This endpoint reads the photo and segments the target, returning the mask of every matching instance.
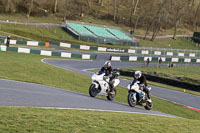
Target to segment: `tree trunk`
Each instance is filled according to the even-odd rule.
[[[54,13],[58,12],[57,11],[57,6],[58,0],[55,0],[54,7]]]
[[[135,5],[133,14],[136,15],[137,8],[138,6],[139,0],[137,0]]]
[[[92,7],[91,6],[91,0],[87,0],[88,4],[88,8]]]
[[[177,30],[178,21],[175,22],[174,32],[173,39],[176,40],[176,36]]]
[[[99,5],[102,6],[103,6],[103,4],[104,0],[98,0]]]
[[[30,3],[29,8],[28,6],[27,18],[29,18],[33,7],[33,4],[34,0],[31,0]]]
[[[195,15],[193,23],[193,29],[194,31],[197,30],[197,19],[199,14],[198,14],[200,7],[200,1],[198,5],[198,6],[195,12]]]
[[[114,0],[114,13],[113,20],[115,21],[116,20],[117,12],[117,0]]]
[[[138,14],[134,27],[133,31],[134,33],[137,27],[138,22],[140,17],[140,14]]]
[[[11,0],[7,0],[5,11],[7,14],[10,10],[10,8]]]
[[[134,3],[135,5],[134,0],[131,0],[131,9],[130,13],[129,22],[131,25],[132,21],[132,17],[134,9]]]

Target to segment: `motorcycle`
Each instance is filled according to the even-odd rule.
[[[147,95],[143,90],[143,86],[138,85],[139,82],[137,80],[132,86],[131,88],[130,84],[131,85],[130,83],[127,87],[128,91],[129,89],[128,93],[129,91],[128,98],[128,102],[131,107],[136,107],[134,106],[138,105],[145,106],[143,107],[147,110],[151,110],[153,106],[153,102],[152,101],[151,96],[149,96],[149,99]],[[151,88],[152,87],[147,87],[147,90],[148,88],[150,92]]]
[[[116,72],[112,73],[114,74],[113,85],[113,86],[112,90],[109,84],[109,82],[110,78],[104,75],[106,74],[101,71],[98,72],[93,74],[91,78],[92,78],[92,83],[89,88],[89,95],[92,97],[96,97],[97,95],[106,96],[108,100],[113,100],[115,98],[116,94],[116,86],[118,86],[120,82],[120,80],[116,77],[118,77],[118,73]]]

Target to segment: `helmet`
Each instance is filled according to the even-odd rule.
[[[110,68],[111,66],[111,62],[110,61],[106,61],[104,65],[105,68]]]
[[[134,75],[136,79],[140,78],[142,74],[142,72],[140,71],[135,71],[135,74]]]

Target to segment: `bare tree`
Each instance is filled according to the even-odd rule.
[[[135,0],[131,0],[131,9],[130,14],[129,21],[130,25],[132,22],[132,18],[134,10]]]
[[[88,6],[88,8],[91,8],[91,0],[87,0]]]
[[[173,39],[176,40],[177,28],[179,24],[180,20],[183,16],[185,13],[185,8],[188,3],[189,1],[190,3],[190,0],[186,1],[178,0],[173,0],[174,15],[174,32]]]
[[[198,28],[197,24],[197,20],[199,16],[200,12],[200,0],[199,2],[196,9],[194,9],[194,15],[193,28],[194,31],[197,30],[197,26]],[[195,8],[195,7],[194,6],[194,8]]]
[[[104,0],[98,0],[99,5],[102,6],[103,6]]]
[[[54,13],[58,12],[57,11],[57,8],[58,0],[55,0],[54,5]]]
[[[28,3],[28,7],[27,5],[28,9],[27,14],[26,13],[27,18],[29,18],[32,10],[33,8],[33,4],[34,0],[32,0]]]
[[[142,9],[143,11],[142,7],[139,9],[139,12],[136,19],[134,26],[133,32],[135,32],[136,28],[137,28],[138,22],[142,13]],[[143,5],[143,0],[140,1],[141,3],[141,5]],[[137,1],[139,2],[139,0]]]
[[[134,8],[133,14],[136,15],[136,11],[137,11],[138,4],[140,0],[136,0],[136,2]]]
[[[15,6],[15,4],[13,0],[7,0],[5,4],[5,11],[6,13],[11,12],[15,12],[16,11]]]

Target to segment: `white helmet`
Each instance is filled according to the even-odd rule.
[[[106,68],[110,68],[111,66],[111,62],[110,61],[106,61],[104,64],[105,69]]]
[[[142,74],[142,72],[140,71],[135,71],[135,74],[134,75],[136,79],[140,78]]]

